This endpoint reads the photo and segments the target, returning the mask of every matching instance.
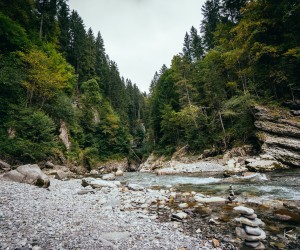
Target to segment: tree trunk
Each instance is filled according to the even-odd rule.
[[[222,128],[224,136],[224,140],[223,138],[224,142],[225,148],[227,148],[226,137],[226,133],[223,122],[221,113],[222,112],[218,111],[219,116]]]

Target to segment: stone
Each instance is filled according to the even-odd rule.
[[[207,198],[197,197],[195,195],[195,199],[197,202],[204,203],[222,203],[226,201],[226,199],[225,198],[217,197],[207,197],[209,198],[205,197]]]
[[[144,189],[145,188],[137,184],[128,184],[128,188],[129,190],[138,191],[143,191]]]
[[[99,173],[96,169],[92,169],[90,172],[90,175],[99,175]]]
[[[83,178],[82,181],[82,185],[83,187],[90,186],[93,188],[100,188],[104,187],[115,188],[117,187],[117,185],[116,183],[104,180],[91,178]]]
[[[0,161],[0,169],[6,170],[10,170],[11,168],[11,166],[7,163],[1,160]]]
[[[54,168],[54,164],[50,161],[48,161],[45,163],[45,167],[48,168]]]
[[[36,164],[32,165],[29,164],[20,166],[15,170],[10,171],[4,174],[2,178],[8,179],[12,181],[30,184],[46,188],[50,186],[50,180],[48,176],[43,173],[38,165]]]
[[[258,247],[259,246],[261,242],[259,241],[245,241],[244,243],[247,247],[254,248]]]
[[[117,176],[123,176],[124,174],[125,173],[121,170],[117,170],[115,174]]]
[[[242,216],[251,220],[255,219],[256,217],[257,219],[257,215],[255,214],[250,215],[244,214],[242,214]]]
[[[94,194],[96,193],[92,190],[81,190],[77,192],[78,195],[82,195],[90,193],[93,194]]]
[[[186,203],[182,203],[178,205],[180,208],[188,208],[190,206]]]
[[[69,178],[70,176],[69,172],[67,172],[60,170],[56,170],[55,177],[56,179],[60,180],[64,180]]]
[[[244,228],[247,234],[249,235],[260,236],[262,234],[263,230],[259,227],[255,227],[247,226],[248,225],[244,226]]]
[[[246,229],[244,229],[240,227],[236,227],[236,233],[239,238],[249,241],[257,241],[264,240],[266,237],[266,235],[264,231],[262,229],[262,234],[258,236],[250,235],[247,234],[245,230]]]
[[[254,227],[259,226],[264,226],[265,224],[265,223],[261,221],[261,220],[257,218],[253,220],[248,219],[244,217],[239,217],[241,218],[235,218],[235,222],[236,221],[242,224]]]
[[[254,210],[253,209],[242,206],[236,206],[238,207],[234,207],[233,210],[238,213],[249,215],[250,215],[254,214]]]
[[[175,220],[177,219],[182,220],[187,218],[188,216],[188,214],[183,212],[178,212],[180,213],[172,214],[172,219],[176,219]]]
[[[235,166],[236,161],[233,159],[229,159],[231,160],[227,161],[227,164],[228,168],[234,168]]]
[[[212,239],[213,247],[216,248],[220,247],[220,243],[219,240],[215,239]]]
[[[113,173],[109,173],[111,174],[104,174],[102,177],[103,180],[115,180],[115,174]]]
[[[247,164],[246,166],[249,170],[263,172],[272,171],[274,170],[283,168],[283,165],[279,162],[275,160],[258,160]]]

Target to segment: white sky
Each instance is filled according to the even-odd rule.
[[[201,9],[204,0],[69,0],[70,10],[75,9],[82,18],[87,28],[91,27],[96,35],[99,30],[105,43],[106,52],[118,65],[121,75],[132,80],[132,82],[137,84],[141,91],[148,92],[150,84],[155,72],[159,70],[163,64],[169,66],[173,56],[181,51],[185,32],[190,30],[192,25],[199,30],[200,23],[202,18]]]

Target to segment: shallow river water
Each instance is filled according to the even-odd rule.
[[[223,196],[228,194],[228,188],[230,184],[232,184],[236,195],[243,200],[250,201],[254,199],[265,199],[270,200],[274,199],[295,200],[300,200],[300,169],[295,169],[291,170],[287,170],[279,172],[274,172],[263,174],[259,174],[259,181],[241,181],[237,179],[233,181],[222,177],[196,176],[170,175],[158,175],[151,173],[129,172],[122,177],[120,176],[118,180],[126,182],[139,184],[145,187],[151,187],[156,186],[162,188],[171,186],[180,191],[194,191],[210,195],[218,195]]]

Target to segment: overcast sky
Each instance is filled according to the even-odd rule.
[[[76,9],[83,20],[87,29],[91,27],[96,35],[99,30],[104,40],[106,51],[110,58],[118,64],[121,75],[132,80],[132,82],[137,84],[141,91],[148,92],[150,83],[155,72],[159,70],[164,63],[169,67],[173,55],[178,54],[182,49],[183,39],[186,32],[193,26],[199,30],[200,23],[202,18],[201,13],[201,6],[205,0],[69,0],[70,9]]]

